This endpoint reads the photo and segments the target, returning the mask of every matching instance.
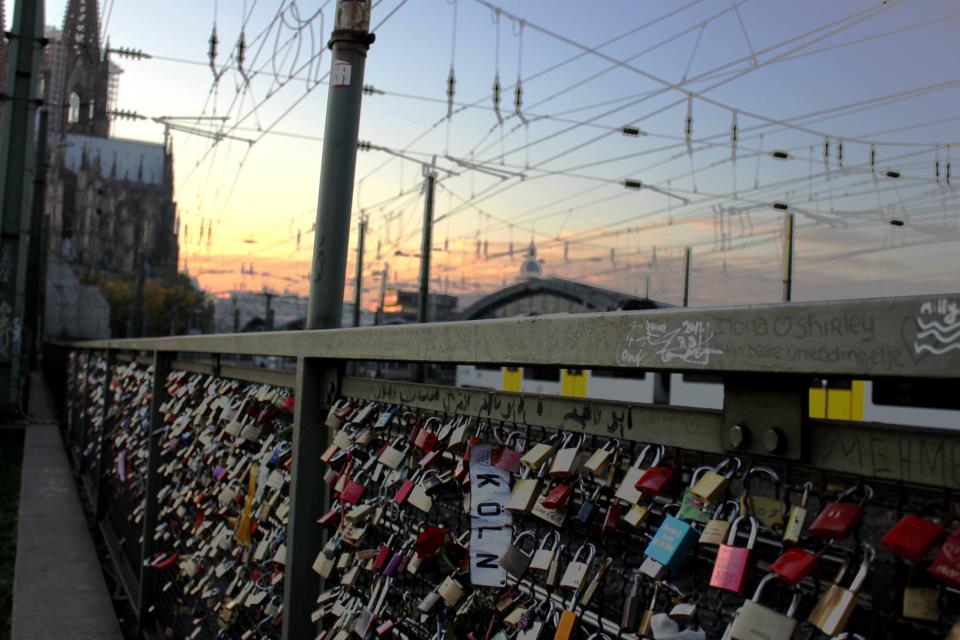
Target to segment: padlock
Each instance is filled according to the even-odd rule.
[[[668,492],[676,476],[676,468],[672,466],[657,465],[646,470],[636,484],[635,488],[643,494],[655,497],[662,495]]]
[[[409,450],[409,443],[400,444],[403,440],[402,435],[393,440],[380,454],[378,459],[381,464],[390,469],[396,470],[401,466]]]
[[[435,590],[426,594],[420,601],[417,606],[417,608],[421,613],[428,614],[432,612],[432,611],[442,599],[439,593]]]
[[[553,510],[565,508],[568,503],[573,492],[573,486],[570,484],[558,484],[547,491],[542,500],[542,507]]]
[[[743,492],[740,501],[740,510],[742,514],[754,516],[761,526],[779,532],[784,528],[784,516],[785,506],[781,496],[781,481],[779,475],[769,467],[757,465],[747,470],[742,480]],[[765,475],[775,484],[775,497],[751,495],[751,479],[759,475]]]
[[[653,591],[648,605],[641,615],[640,620],[636,628],[636,635],[641,638],[648,637],[651,633],[651,623],[657,606],[657,602],[660,594],[660,582],[654,582]]]
[[[387,540],[379,549],[373,560],[372,566],[375,571],[382,571],[385,567],[391,553],[391,544],[394,540],[395,534],[391,534]]]
[[[904,618],[929,622],[936,622],[940,619],[939,596],[939,589],[932,586],[918,586],[914,580],[915,571],[919,565],[914,564],[910,569],[906,586],[903,593],[902,614]]]
[[[810,526],[809,531],[812,535],[828,539],[846,539],[862,519],[864,504],[873,497],[873,489],[867,485],[862,485],[862,497],[858,503],[840,501],[856,493],[859,487],[854,486],[841,493],[838,497],[838,501],[827,505]]]
[[[696,545],[699,537],[698,531],[690,524],[670,514],[666,514],[653,538],[644,551],[644,555],[663,566],[665,570],[670,571],[678,569],[690,554]]]
[[[473,418],[465,416],[459,416],[453,421],[452,428],[447,445],[448,450],[456,450],[463,446],[467,443],[469,436],[469,431],[472,426]]]
[[[758,527],[758,521],[752,516],[739,516],[731,526],[726,542],[719,547],[709,584],[713,587],[736,593],[740,593],[751,575],[754,561],[752,551],[756,542]],[[741,523],[749,524],[750,528],[749,538],[746,547],[735,546],[738,529]]]
[[[610,439],[592,453],[583,465],[584,468],[597,478],[605,475],[615,452],[619,450],[621,445],[618,439]]]
[[[892,553],[913,562],[918,562],[925,558],[931,549],[938,543],[945,531],[944,527],[940,522],[931,520],[914,515],[905,515],[897,524],[884,534],[880,541],[882,545]]]
[[[555,434],[543,442],[538,442],[521,456],[519,464],[532,470],[537,470],[551,459],[556,454],[556,444],[563,438],[562,434]]]
[[[576,474],[579,464],[580,452],[585,438],[583,434],[566,434],[560,447],[557,451],[550,466],[549,473],[551,477],[561,479],[570,477]]]
[[[536,536],[535,531],[523,531],[517,535],[501,556],[499,560],[499,565],[515,578],[521,579],[527,570],[532,560],[533,552],[529,554],[524,552],[520,546],[523,539],[527,538],[534,540]]]
[[[413,442],[415,447],[425,452],[432,452],[439,445],[439,439],[436,432],[441,423],[440,419],[434,416],[429,418],[419,430]]]
[[[361,501],[366,490],[365,485],[360,482],[355,478],[349,478],[346,482],[342,490],[339,495],[339,499],[343,502],[348,504],[355,505]],[[361,476],[358,474],[358,478]]]
[[[531,512],[531,514],[543,520],[554,527],[558,528],[562,528],[566,519],[566,509],[549,509],[543,506],[545,494],[538,497]]]
[[[709,520],[709,516],[707,512],[707,502],[703,499],[695,495],[692,491],[692,487],[699,482],[700,478],[712,470],[710,467],[697,467],[691,474],[690,486],[685,488],[681,498],[680,508],[677,514],[679,518],[690,522],[705,523]]]
[[[644,466],[648,454],[653,453],[653,458],[650,463],[651,467],[657,466],[662,456],[663,446],[646,445],[632,466],[627,469],[623,478],[615,492],[615,497],[633,506],[638,503],[643,494],[636,486],[647,471],[647,467]]]
[[[412,545],[412,541],[408,541],[398,549],[389,560],[384,568],[383,573],[384,577],[392,577],[403,570],[402,567],[404,560],[408,557],[409,551]]]
[[[951,533],[944,541],[928,570],[935,578],[960,589],[960,527]]]
[[[375,582],[371,591],[371,595],[365,607],[359,611],[351,626],[351,631],[361,638],[365,638],[372,631],[376,628],[385,605],[387,592],[392,581],[391,579],[382,579]]]
[[[700,535],[699,540],[699,545],[720,546],[726,540],[730,527],[732,521],[738,517],[740,509],[737,501],[730,500],[718,505],[713,514],[713,516],[705,525],[703,531]],[[730,511],[729,516],[724,517],[724,509],[729,507]]]
[[[559,532],[555,530],[550,530],[541,540],[537,549],[534,553],[529,565],[529,569],[535,571],[547,571],[555,556],[560,543],[560,537]]]
[[[578,548],[569,564],[566,567],[560,581],[560,586],[565,587],[572,588],[578,591],[583,589],[586,583],[589,566],[595,556],[596,550],[592,543],[586,543]],[[581,560],[581,554],[586,553],[586,561]]]
[[[780,613],[766,606],[759,603],[763,590],[776,577],[771,574],[764,577],[758,585],[751,600],[746,600],[729,627],[729,637],[733,640],[790,640],[797,625],[797,621],[794,617],[799,604],[800,592],[795,590],[786,614]]]
[[[641,573],[635,569],[629,592],[624,601],[620,624],[620,627],[629,631],[635,629],[638,622],[640,602]]]
[[[413,490],[417,486],[417,480],[421,473],[418,471],[402,481],[393,498],[393,501],[397,504],[401,505],[405,503]]]
[[[584,493],[584,499],[579,508],[574,518],[579,522],[584,524],[588,524],[593,513],[596,507],[597,500],[599,496],[600,487],[596,487],[590,496],[585,495],[586,489],[582,482],[579,485]]]
[[[511,473],[517,473],[520,468],[520,461],[525,441],[525,437],[522,431],[516,430],[509,433],[504,442],[504,446],[494,450],[491,457],[493,465],[502,468]]]
[[[800,547],[789,547],[770,565],[770,571],[778,576],[781,580],[789,585],[797,585],[815,570],[823,553],[829,548],[829,544],[825,544],[815,553]]]
[[[343,421],[342,419],[337,416],[342,407],[347,404],[345,399],[339,399],[334,402],[327,415],[325,421],[325,426],[335,430],[340,427]],[[231,418],[223,416],[228,410],[224,410],[221,414],[221,420]],[[235,410],[231,407],[230,415],[235,414]]]
[[[803,491],[800,504],[792,507],[789,512],[784,530],[782,539],[786,543],[798,543],[803,532],[807,515],[807,506],[809,495],[813,488],[813,484],[810,481],[803,484]]]
[[[355,584],[358,577],[359,576],[360,566],[359,560],[355,557],[352,563],[346,571],[342,574],[340,581],[340,585],[344,587],[351,587]]]
[[[621,520],[623,507],[621,505],[616,499],[613,499],[608,506],[604,519],[602,527],[602,534],[607,535],[614,533],[617,529]]]
[[[464,595],[464,587],[452,576],[447,576],[437,589],[440,596],[449,607],[455,607]]]
[[[326,555],[323,550],[321,550],[315,560],[312,567],[313,570],[324,579],[329,579],[335,566],[335,558]]]
[[[703,473],[691,487],[691,493],[696,497],[708,503],[714,503],[718,501],[727,487],[731,478],[738,472],[742,464],[739,458],[734,457],[725,459],[719,464]]]
[[[406,500],[407,503],[426,513],[430,512],[433,506],[433,499],[430,494],[427,484],[432,482],[431,478],[436,479],[440,476],[435,470],[430,470],[425,473],[411,490]]]
[[[650,513],[650,507],[646,504],[632,504],[622,518],[622,521],[633,528],[639,528],[643,526],[647,519]]]
[[[812,624],[825,633],[832,636],[842,631],[846,625],[850,616],[856,608],[859,598],[859,592],[867,576],[870,565],[875,555],[874,549],[870,545],[862,544],[862,557],[859,569],[849,588],[840,587],[839,583],[845,576],[849,567],[849,558],[844,564],[833,582],[823,594],[810,614],[809,620]]]
[[[516,479],[511,490],[511,494],[506,506],[509,511],[520,514],[529,514],[543,490],[543,481],[540,477],[534,478],[529,478],[530,470],[524,466],[520,471],[520,478]]]
[[[374,429],[381,430],[389,428],[390,425],[399,409],[398,405],[389,405],[382,410],[378,416],[377,420],[374,424]]]

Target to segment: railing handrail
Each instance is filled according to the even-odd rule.
[[[925,328],[955,326],[943,322],[944,314],[951,314],[951,303],[960,308],[960,294],[934,295],[837,301],[551,315],[517,318],[323,330],[99,340],[73,343],[75,347],[94,349],[322,358],[326,359],[597,368],[637,368],[654,371],[858,376],[864,377],[960,378],[960,339]]]

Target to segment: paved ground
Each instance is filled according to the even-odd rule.
[[[30,413],[36,423],[26,427],[13,595],[12,640],[50,640],[60,638],[75,640],[121,640],[122,636],[103,576],[53,413],[53,405],[39,376],[34,376]]]

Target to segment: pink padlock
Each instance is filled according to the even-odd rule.
[[[732,524],[725,544],[720,545],[710,580],[710,586],[737,593],[741,592],[750,576],[753,561],[752,550],[756,542],[758,527],[757,520],[752,516],[740,516]],[[739,525],[745,520],[749,522],[751,529],[746,548],[735,546]]]

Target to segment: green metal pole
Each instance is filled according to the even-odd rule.
[[[355,283],[353,312],[352,315],[352,326],[356,327],[360,326],[362,296],[363,263],[365,239],[367,224],[367,220],[364,215],[359,222],[357,249]]]
[[[306,329],[340,328],[342,320],[343,301],[364,69],[366,53],[374,38],[369,32],[370,0],[338,0],[334,27],[329,45],[332,50],[316,227]],[[317,625],[310,620],[322,582],[311,566],[324,542],[324,534],[313,522],[330,503],[318,460],[328,440],[328,431],[323,425],[323,410],[336,394],[343,368],[338,363],[311,358],[298,358],[296,402],[292,448],[293,452],[289,519],[287,527],[282,638],[286,640],[310,639],[316,637]]]
[[[164,426],[163,415],[160,408],[167,400],[167,391],[166,382],[175,353],[155,351],[153,362],[153,378],[149,427],[150,431],[144,502],[143,536],[137,608],[139,637],[143,637],[143,630],[147,628],[150,617],[149,609],[154,604],[156,595],[156,579],[155,570],[148,564],[156,552],[156,528],[159,516],[159,504],[158,497],[161,481],[159,469],[161,458],[161,432]]]
[[[0,202],[2,206],[2,227],[0,231],[0,413],[18,414],[24,367],[24,344],[23,337],[27,288],[27,257],[30,241],[30,203],[33,166],[32,165],[38,70],[43,42],[44,12],[42,0],[19,0],[15,9],[13,29],[10,34],[11,52],[3,110],[3,122],[0,131]]]
[[[32,291],[33,295],[26,297],[24,328],[25,342],[27,353],[27,366],[32,369],[37,365],[42,323],[39,314],[44,305],[46,286],[42,267],[46,249],[43,239],[42,229],[44,221],[46,174],[47,170],[46,159],[46,143],[48,120],[48,110],[43,108],[39,112],[36,148],[36,166],[34,178],[32,208],[31,213],[27,281],[27,291]],[[29,399],[25,397],[25,407]]]

